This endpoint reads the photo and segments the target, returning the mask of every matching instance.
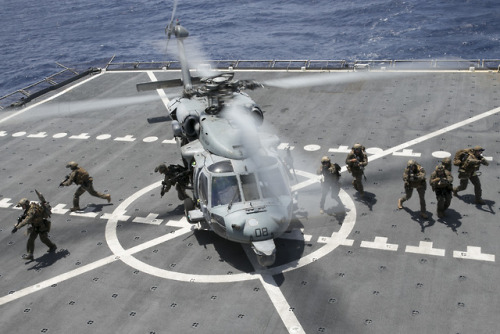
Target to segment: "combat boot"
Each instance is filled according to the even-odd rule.
[[[32,253],[27,253],[29,254],[23,254],[22,257],[23,260],[32,260],[30,261],[34,260],[34,258]]]
[[[423,211],[421,211],[420,215],[423,219],[427,219],[428,217],[427,213]]]
[[[486,204],[486,202],[482,199],[480,198],[475,200],[475,204],[482,205]]]
[[[400,199],[399,197],[398,202],[398,206],[397,206],[399,210],[403,209],[401,197]]]
[[[55,244],[49,248],[47,252],[52,253],[56,251],[57,247]]]
[[[106,198],[109,204],[111,201],[111,195],[110,194],[106,194],[105,196],[105,200]]]
[[[454,197],[458,197],[458,192],[457,188],[453,188],[452,192],[453,192]]]
[[[72,212],[78,211],[82,210],[78,207],[74,207],[70,208],[71,213]]]
[[[324,214],[324,210],[322,209],[320,209],[320,214]]]

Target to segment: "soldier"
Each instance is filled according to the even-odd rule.
[[[420,165],[414,160],[409,160],[403,174],[405,196],[398,199],[398,209],[403,209],[402,203],[411,198],[414,188],[416,188],[419,195],[421,211],[420,216],[426,220],[428,217],[426,211],[425,195],[426,185],[426,174],[424,168]]]
[[[435,167],[435,171],[431,174],[429,182],[432,188],[436,195],[437,203],[437,214],[440,219],[445,215],[444,212],[449,206],[451,201],[452,195],[452,186],[453,178],[451,174],[444,165],[439,165]]]
[[[340,187],[339,185],[340,171],[341,169],[339,165],[331,162],[331,161],[327,156],[323,156],[321,160],[321,166],[318,168],[317,173],[318,175],[322,175],[322,179],[321,183],[322,187],[322,194],[320,202],[320,213],[323,214],[324,212],[324,205],[326,197],[328,192],[331,191],[331,198],[336,200],[339,204],[340,202],[338,195]]]
[[[80,211],[79,202],[79,197],[86,191],[91,195],[99,198],[106,199],[110,204],[111,198],[110,194],[103,194],[94,190],[93,185],[93,179],[86,170],[81,167],[79,167],[77,163],[71,160],[65,167],[71,169],[71,174],[67,175],[65,180],[60,183],[60,187],[64,186],[68,186],[74,183],[79,186],[76,191],[73,198],[73,207],[69,210],[74,211]]]
[[[156,167],[154,171],[165,175],[164,181],[162,183],[161,196],[168,192],[174,184],[178,194],[178,199],[182,201],[190,197],[186,194],[186,188],[189,184],[189,170],[186,168],[179,165],[169,165],[168,168],[165,164],[161,164]]]
[[[40,240],[49,247],[48,252],[55,252],[57,246],[49,239],[48,235],[51,225],[51,221],[47,220],[48,216],[43,207],[35,202],[31,202],[26,198],[22,198],[16,206],[24,209],[24,213],[18,219],[18,223],[13,226],[12,234],[25,225],[30,224],[32,225],[28,229],[29,237],[27,243],[27,253],[22,256],[23,259],[28,260],[32,260],[34,259],[33,255],[37,236],[40,236]]]
[[[356,143],[352,148],[346,159],[347,169],[352,175],[354,179],[352,183],[355,189],[359,192],[361,196],[364,196],[364,190],[362,182],[362,178],[364,175],[364,167],[368,164],[368,160],[364,146],[358,143]]]
[[[482,198],[482,190],[479,177],[480,173],[478,172],[481,164],[488,166],[489,164],[483,156],[482,157],[483,148],[479,146],[475,146],[474,148],[461,150],[456,153],[453,164],[459,167],[458,174],[460,181],[459,186],[453,189],[453,195],[458,197],[458,191],[466,190],[469,179],[474,186],[475,200],[475,204],[486,204]]]

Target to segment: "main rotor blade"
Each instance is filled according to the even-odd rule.
[[[288,77],[287,78],[273,79],[262,82],[263,86],[282,88],[290,89],[337,84],[356,82],[368,80],[377,80],[393,78],[396,76],[404,75],[408,75],[408,73],[400,72],[351,72],[333,73],[321,73],[308,75]]]
[[[140,83],[136,85],[137,91],[148,91],[152,90],[170,88],[183,86],[183,83],[181,79],[173,79],[169,80],[155,81],[152,82]],[[191,79],[192,83],[196,84],[200,82],[201,78],[197,77],[192,77]]]

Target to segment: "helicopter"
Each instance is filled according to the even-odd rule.
[[[183,86],[182,95],[171,99],[166,108],[172,120],[173,133],[182,157],[185,168],[178,173],[188,173],[193,196],[184,199],[184,211],[188,222],[192,224],[200,224],[201,228],[210,230],[222,237],[234,242],[251,245],[259,264],[266,267],[273,265],[276,258],[276,247],[274,240],[287,231],[292,218],[294,199],[291,189],[290,155],[282,158],[276,149],[280,142],[276,135],[262,132],[260,128],[263,122],[263,110],[242,90],[263,87],[262,84],[249,80],[233,80],[234,73],[225,73],[205,78],[191,77],[184,46],[184,41],[190,33],[177,21],[174,27],[172,20],[166,30],[169,39],[172,33],[177,41],[182,79],[150,82],[137,84],[137,90],[141,91]]]

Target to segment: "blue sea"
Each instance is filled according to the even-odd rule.
[[[238,59],[243,60],[322,60],[439,59],[500,59],[500,2],[496,0],[367,0],[363,1],[315,0],[292,0],[284,1],[262,0],[221,0],[215,1],[193,0],[178,0],[175,16],[190,32],[191,47],[199,51],[199,56],[212,60]],[[1,66],[0,96],[26,86],[60,70],[57,63],[82,68],[104,65],[115,54],[115,61],[155,61],[176,60],[174,40],[170,42],[166,51],[165,28],[171,19],[174,2],[154,0],[110,0],[105,2],[93,0],[70,0],[18,1],[0,0],[0,62]]]

